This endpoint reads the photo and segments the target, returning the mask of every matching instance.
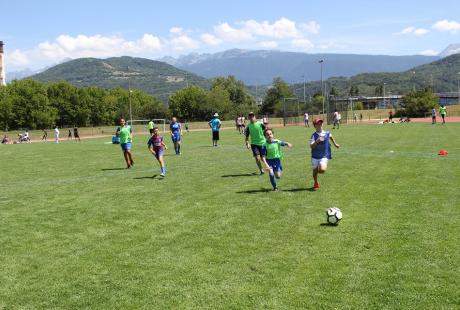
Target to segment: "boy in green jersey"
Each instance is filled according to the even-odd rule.
[[[246,128],[245,137],[245,142],[248,149],[251,148],[255,160],[260,172],[260,175],[264,174],[264,171],[262,167],[262,159],[265,155],[266,151],[264,145],[266,141],[264,135],[265,126],[261,122],[257,121],[254,113],[250,112],[248,115],[250,122]],[[249,142],[249,137],[251,141]]]
[[[275,139],[274,136],[273,130],[267,128],[264,132],[266,139],[266,141],[264,145],[266,149],[266,157],[262,158],[263,162],[265,163],[266,169],[269,173],[270,181],[273,187],[274,191],[278,190],[277,184],[275,178],[280,180],[282,168],[281,161],[284,157],[284,155],[281,149],[282,146],[287,146],[290,148],[293,146],[290,143]]]
[[[127,169],[131,168],[134,164],[131,151],[132,135],[132,133],[131,126],[127,125],[125,119],[121,117],[120,122],[120,127],[118,127],[116,132],[116,136],[120,138],[120,145],[127,165]]]
[[[445,124],[445,120],[446,114],[447,113],[445,105],[442,105],[440,108],[440,114],[442,118],[442,119],[443,122],[441,123]]]

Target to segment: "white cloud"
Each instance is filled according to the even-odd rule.
[[[273,49],[278,47],[278,43],[275,41],[263,41],[259,43],[259,46],[266,49]]]
[[[215,33],[221,40],[232,43],[236,43],[249,40],[253,38],[251,34],[247,32],[231,27],[227,22],[226,24],[226,22],[218,25],[214,27],[214,31]]]
[[[413,26],[411,26],[406,28],[405,28],[399,32],[392,34],[395,35],[408,35],[412,34],[417,36],[421,36],[425,35],[429,33],[429,30],[422,28],[417,28]]]
[[[308,50],[314,47],[313,43],[311,43],[311,41],[307,39],[295,39],[291,41],[292,46],[298,48],[302,50]]]
[[[460,31],[460,23],[455,21],[450,21],[446,19],[439,21],[432,25],[432,28],[441,32],[449,32],[453,34],[455,34]]]
[[[320,29],[320,25],[315,21],[312,21],[308,23],[304,23],[300,24],[300,27],[303,31],[315,34],[318,34]]]
[[[182,34],[183,32],[183,28],[179,27],[174,27],[170,28],[169,32],[172,34]]]
[[[205,33],[200,36],[201,39],[205,44],[213,46],[218,45],[222,43],[222,40],[213,35],[208,33]]]
[[[301,32],[296,25],[296,23],[284,17],[271,24],[268,21],[258,22],[254,20],[250,20],[237,23],[241,26],[241,30],[252,35],[275,38],[279,39],[292,38],[299,38],[303,36]]]
[[[333,41],[329,42],[328,42],[320,44],[317,46],[321,49],[342,49],[348,47],[344,44]]]
[[[434,50],[428,49],[430,50],[425,50],[418,53],[419,55],[428,56],[436,56],[440,53]]]
[[[169,42],[169,44],[173,49],[177,51],[181,51],[189,49],[195,49],[199,47],[199,42],[193,39],[186,35],[180,35],[182,36],[172,38]]]
[[[24,66],[29,64],[30,62],[26,54],[21,51],[17,49],[10,54],[8,54],[5,56],[11,64],[20,66]]]

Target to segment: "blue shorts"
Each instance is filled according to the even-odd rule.
[[[266,159],[266,160],[268,164],[273,170],[275,172],[281,171],[283,170],[280,159],[276,158],[278,159]]]
[[[124,143],[120,144],[121,146],[121,148],[124,152],[127,151],[131,150],[132,145],[131,142],[127,142],[129,143]]]
[[[158,160],[160,156],[163,156],[164,152],[165,151],[161,150],[156,151],[155,149],[155,155],[154,155],[157,160]]]
[[[171,137],[173,143],[175,143],[181,141],[181,138],[180,133],[174,133],[176,134],[172,134]]]
[[[266,148],[262,145],[257,145],[251,144],[251,147],[253,154],[254,157],[261,155],[262,157],[266,155]]]

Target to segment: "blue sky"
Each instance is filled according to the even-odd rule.
[[[156,59],[166,56],[177,56],[192,53],[212,53],[232,48],[285,50],[312,53],[343,53],[366,54],[407,55],[421,54],[430,55],[436,54],[452,43],[460,43],[460,1],[449,0],[435,1],[393,1],[298,1],[294,0],[274,1],[247,1],[235,0],[222,2],[205,0],[185,1],[151,1],[133,0],[120,2],[103,0],[60,1],[50,0],[34,1],[26,0],[20,1],[0,0],[1,15],[0,39],[5,42],[7,71],[25,68],[37,69],[69,58],[90,57],[106,57],[126,55]]]

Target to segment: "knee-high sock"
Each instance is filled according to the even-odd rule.
[[[273,188],[277,188],[277,186],[274,174],[271,170],[269,174],[270,181],[273,187]]]
[[[164,166],[163,165],[160,169],[161,173],[165,174],[166,170]]]

